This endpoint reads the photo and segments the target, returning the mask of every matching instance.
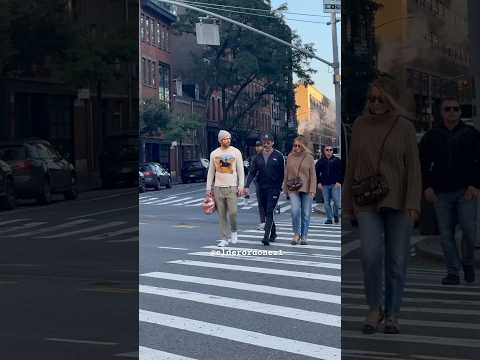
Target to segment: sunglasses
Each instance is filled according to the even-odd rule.
[[[299,148],[302,146],[299,144],[294,144],[293,147],[295,148]]]
[[[455,111],[453,112],[458,112],[460,111],[460,107],[456,106],[447,106],[443,108],[443,111],[446,112]]]
[[[385,101],[383,97],[373,96],[369,96],[371,97],[368,97],[369,102],[373,103],[375,102],[379,102],[377,103],[383,104]]]
[[[325,149],[326,152],[333,152],[333,149]]]

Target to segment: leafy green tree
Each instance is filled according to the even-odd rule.
[[[170,111],[162,104],[151,99],[146,99],[141,106],[140,111],[140,136],[146,136],[156,134],[162,129],[166,129],[172,119],[172,115]]]

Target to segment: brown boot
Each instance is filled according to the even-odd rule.
[[[291,245],[296,245],[298,244],[300,240],[300,236],[297,234],[295,234],[291,242]]]

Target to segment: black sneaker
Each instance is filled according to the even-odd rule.
[[[464,280],[468,283],[473,283],[475,280],[475,271],[474,266],[470,265],[465,265],[463,266],[464,274]]]
[[[325,224],[333,224],[332,220],[327,220],[326,219]]]
[[[334,223],[337,224],[339,224],[339,218],[337,217],[334,218]]]
[[[271,245],[269,243],[269,240],[265,238],[262,240],[263,245],[267,246]]]
[[[277,237],[277,235],[273,235],[275,236],[271,236],[269,240],[269,242],[275,242],[275,241]]]
[[[460,283],[460,279],[458,275],[454,274],[447,274],[447,276],[446,277],[442,279],[442,284],[445,285],[459,285]]]

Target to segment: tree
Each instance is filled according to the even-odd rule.
[[[142,105],[140,111],[140,136],[145,136],[154,134],[158,133],[162,129],[166,129],[172,118],[172,114],[168,110],[166,106],[151,99],[146,99]]]
[[[187,136],[191,136],[193,132],[202,126],[202,124],[200,116],[196,114],[177,113],[173,113],[171,118],[164,130],[164,136],[166,140],[173,141],[177,141],[181,144]]]
[[[245,139],[252,131],[255,125],[245,121],[248,115],[261,105],[263,99],[269,96],[276,96],[287,108],[294,109],[295,105],[291,77],[292,71],[296,74],[299,80],[307,84],[312,83],[310,76],[315,71],[309,66],[308,57],[303,53],[289,48],[260,35],[230,23],[220,21],[220,47],[210,46],[206,47],[201,56],[197,56],[193,59],[195,79],[198,83],[205,84],[208,100],[213,91],[218,90],[222,93],[222,109],[225,128],[235,133],[238,138]],[[260,0],[245,0],[241,6],[266,10],[267,17],[259,17],[221,9],[215,10],[230,18],[234,19],[313,52],[313,46],[309,44],[303,44],[297,34],[293,33],[286,24],[283,18],[272,11],[270,7]],[[195,25],[198,20],[198,12],[188,10],[180,16],[175,28],[178,33],[194,33]],[[222,0],[221,4],[235,6],[239,2],[232,0]],[[246,92],[253,83],[259,85],[257,91],[251,92]],[[209,3],[219,4],[217,0],[205,0]],[[287,8],[283,5],[282,10]]]

